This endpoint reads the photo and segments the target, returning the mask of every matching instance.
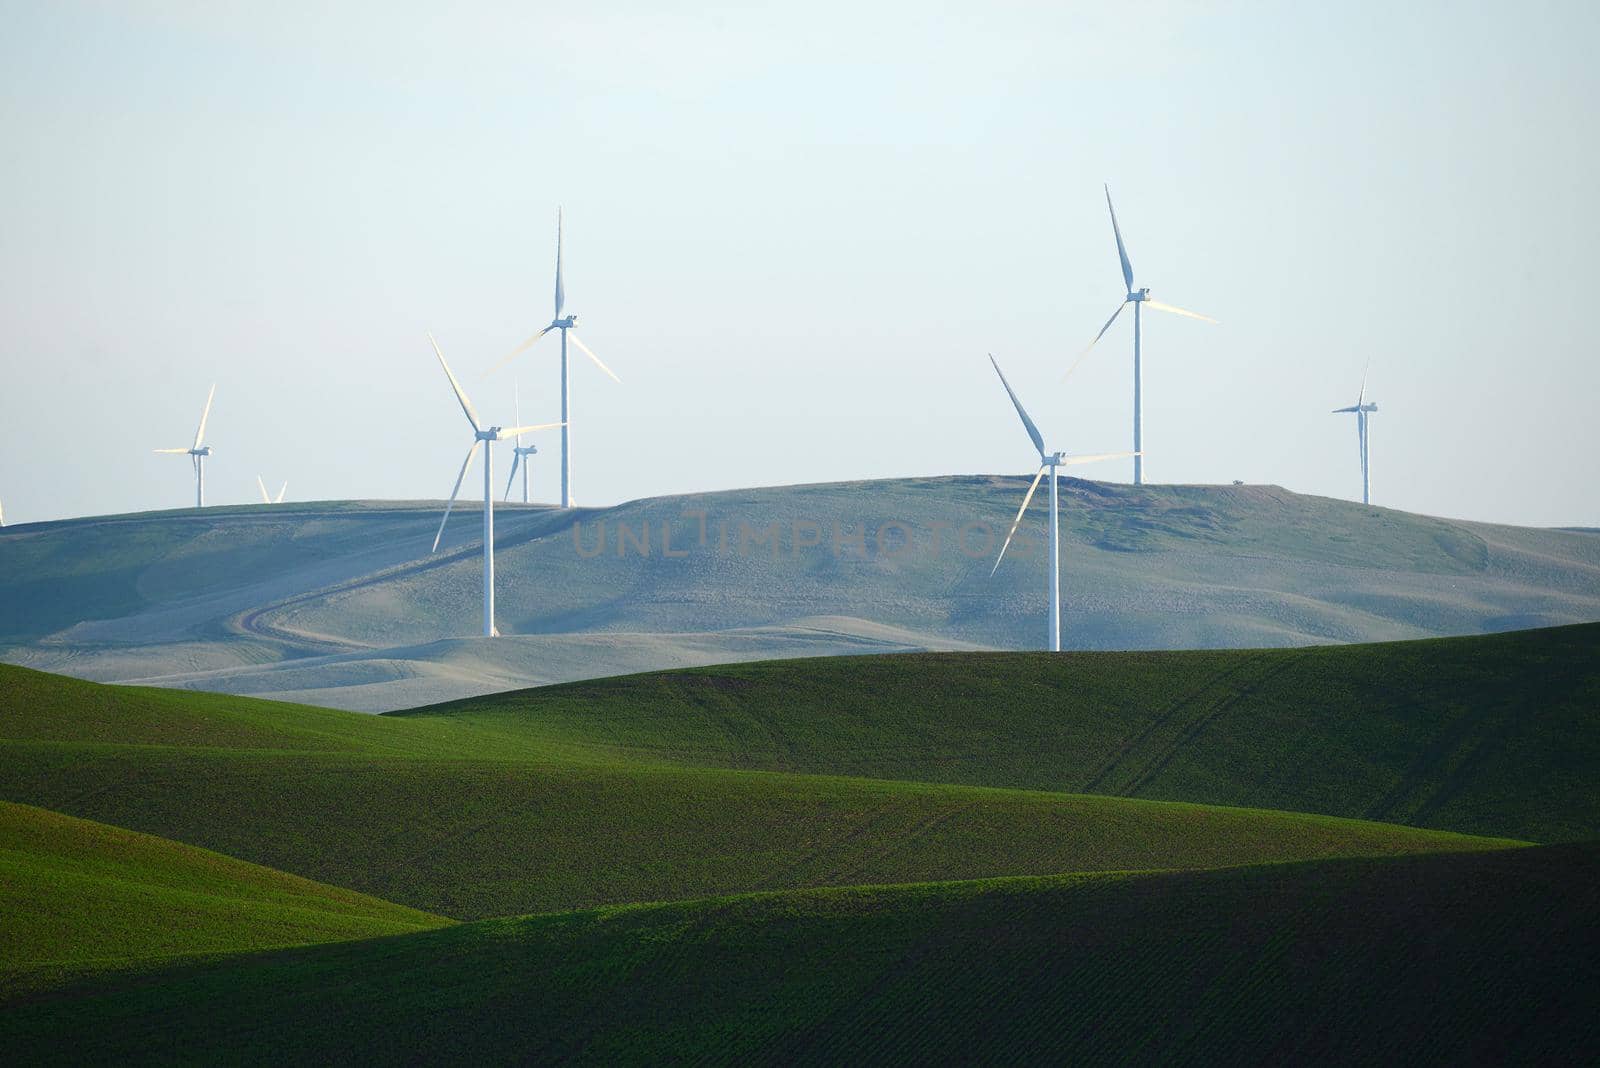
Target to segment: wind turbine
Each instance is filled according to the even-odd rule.
[[[207,420],[215,391],[215,383],[212,384],[192,446],[188,448],[156,449],[155,453],[178,454],[190,454],[196,479],[196,495],[197,507],[204,507],[204,493],[203,466],[205,458],[212,454],[212,447],[203,444],[203,437]]]
[[[559,330],[561,335],[561,472],[561,507],[572,507],[570,441],[570,398],[568,348],[568,339],[606,374],[619,383],[621,379],[603,363],[573,331],[577,316],[569,315],[563,317],[564,293],[562,266],[562,214],[558,208],[558,237],[554,297],[555,317],[550,324],[521,344],[491,369],[495,370],[534,345],[540,338],[554,330]]]
[[[1058,507],[1057,471],[1060,466],[1077,465],[1138,455],[1127,452],[1073,456],[1060,452],[1047,452],[1042,435],[1023,407],[991,353],[990,358],[1040,458],[1041,464],[1002,546],[991,572],[991,577],[995,574],[1024,515],[1040,480],[1048,469],[1051,478],[1050,487],[1049,621],[1048,638],[1050,651],[1060,652],[1059,512]]]
[[[1358,400],[1355,405],[1332,410],[1334,414],[1345,413],[1354,413],[1357,418],[1363,493],[1363,505],[1370,503],[1368,424],[1369,414],[1378,410],[1376,403],[1364,401],[1364,392],[1368,369],[1364,369]]]
[[[515,479],[519,464],[523,473],[522,488],[522,503],[529,504],[529,474],[530,458],[538,452],[537,445],[523,446],[522,437],[519,433],[515,440],[513,461],[504,497],[508,501],[510,491]],[[517,385],[514,390],[516,420],[520,423],[520,389]]]
[[[1214,318],[1158,301],[1150,297],[1148,288],[1135,289],[1133,272],[1116,217],[1107,185],[1105,190],[1127,294],[1123,301],[1079,357],[1079,362],[1109,329],[1127,304],[1134,304],[1133,352],[1134,356],[1134,406],[1133,435],[1134,485],[1142,485],[1142,381],[1141,358],[1141,305],[1206,322],[1217,323]]]
[[[281,486],[276,498],[270,497],[259,473],[257,479],[259,490],[264,504],[274,504],[283,502],[287,484],[286,480]]]
[[[459,383],[451,371],[437,343],[429,332],[428,337],[449,380],[456,397],[474,432],[475,439],[463,463],[430,552],[436,552],[451,510],[467,471],[481,446],[485,451],[483,512],[484,610],[483,633],[486,637],[498,636],[494,623],[494,584],[492,470],[492,443],[532,431],[552,428],[562,424],[546,424],[534,426],[519,426],[507,429],[496,426],[484,427]]]

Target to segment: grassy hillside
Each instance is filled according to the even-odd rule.
[[[1326,862],[1191,873],[1129,874],[800,892],[492,921],[384,940],[309,948],[166,971],[149,981],[102,980],[9,1009],[0,1019],[5,1048],[32,1062],[231,1060],[284,1063],[304,1060],[650,1063],[671,1059],[749,1063],[1118,1061],[1241,1063],[1583,1063],[1600,1040],[1600,933],[1600,849],[1567,845],[1489,853]]]
[[[344,889],[324,885],[167,840],[22,805],[0,802],[0,916],[0,992],[59,984],[64,976],[169,963],[175,958],[221,954],[418,931],[444,924],[442,919]]]
[[[1299,650],[1065,654],[938,654],[772,662],[633,676],[502,694],[399,714],[417,721],[449,719],[509,736],[519,732],[553,746],[604,746],[620,756],[655,761],[1157,798],[1322,813],[1545,841],[1600,837],[1600,723],[1600,624],[1479,637]]]
[[[486,691],[642,670],[819,652],[1038,646],[1044,630],[1043,511],[1031,519],[999,574],[989,576],[995,528],[1004,528],[1024,489],[1016,478],[973,476],[764,488],[637,501],[599,510],[506,505],[497,524],[497,601],[504,642],[447,642],[477,634],[481,596],[475,525],[469,514],[453,521],[440,554],[427,553],[440,508],[423,502],[363,502],[186,511],[29,525],[0,531],[0,649],[9,661],[105,681],[143,681],[385,710]],[[1600,539],[1581,533],[1455,522],[1250,486],[1130,486],[1067,480],[1064,492],[1066,643],[1081,649],[1293,646],[1473,633],[1600,619]]]
[[[246,860],[459,919],[759,889],[1095,870],[1207,867],[1271,860],[1489,847],[1494,840],[1318,816],[963,786],[679,766],[621,752],[599,740],[549,740],[519,724],[480,724],[453,717],[378,717],[206,695],[106,687],[5,667],[0,675],[0,796],[209,848]]]

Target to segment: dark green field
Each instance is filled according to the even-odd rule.
[[[396,714],[410,718],[448,717],[496,731],[535,734],[553,744],[596,747],[641,760],[1154,798],[1312,812],[1541,841],[1582,839],[1600,832],[1600,733],[1593,726],[1600,700],[1600,623],[1484,637],[1283,650],[1056,654],[1024,653],[930,654],[768,662],[623,677],[503,694]]]
[[[1190,873],[1098,875],[795,892],[474,923],[428,933],[255,956],[72,988],[11,1008],[0,1021],[5,1048],[39,1061],[399,1061],[655,1063],[664,1060],[758,1063],[1017,1061],[1581,1063],[1600,1035],[1600,848],[1566,846],[1481,853],[1265,866]],[[90,1035],[73,1033],[83,1018],[99,1023]]]
[[[1596,904],[1599,834],[1600,624],[1483,637],[1320,649],[1150,654],[948,654],[794,661],[661,673],[526,691],[380,717],[211,694],[113,687],[0,666],[0,802],[0,905],[24,920],[0,939],[9,990],[0,1039],[34,1059],[322,1060],[339,1058],[852,1060],[1039,1059],[1055,1051],[1165,1059],[1563,1059],[1592,1037]]]

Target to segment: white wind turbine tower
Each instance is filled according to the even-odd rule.
[[[558,329],[561,334],[561,486],[560,507],[572,507],[570,436],[570,397],[568,347],[569,340],[606,374],[619,383],[621,379],[603,363],[573,331],[577,317],[573,314],[563,317],[564,293],[562,266],[562,215],[558,208],[558,240],[554,297],[555,317],[550,324],[521,344],[495,366],[494,370],[528,349],[547,333]]]
[[[1127,293],[1123,301],[1079,357],[1080,361],[1107,331],[1127,304],[1132,303],[1134,307],[1133,353],[1134,357],[1134,402],[1133,435],[1134,485],[1143,483],[1142,455],[1141,305],[1206,322],[1217,323],[1213,318],[1158,301],[1150,297],[1148,288],[1135,288],[1132,267],[1122,239],[1107,185],[1106,195]]]
[[[517,434],[515,440],[513,454],[514,456],[504,497],[508,501],[511,488],[514,483],[519,465],[522,471],[522,503],[529,504],[529,469],[532,456],[538,453],[537,445],[522,445],[522,434]],[[520,390],[518,385],[514,389],[515,417],[520,424]]]
[[[492,443],[532,431],[552,428],[562,424],[546,424],[534,426],[519,426],[507,429],[496,426],[484,427],[459,383],[451,371],[431,333],[429,338],[460,405],[474,431],[475,439],[463,463],[430,552],[436,552],[454,502],[468,469],[481,446],[485,451],[483,513],[484,637],[498,636],[494,623],[494,571],[492,475]]]
[[[1370,504],[1368,423],[1369,414],[1378,410],[1376,403],[1364,401],[1365,382],[1367,378],[1367,372],[1365,368],[1356,405],[1332,410],[1334,414],[1347,413],[1355,413],[1357,420],[1362,478],[1363,505]]]
[[[203,468],[205,458],[212,454],[212,448],[203,444],[203,436],[215,390],[214,382],[210,390],[192,446],[188,448],[156,449],[155,453],[178,454],[190,454],[196,479],[196,507],[204,507],[204,491]]]
[[[267,489],[259,473],[257,477],[258,486],[263,504],[274,504],[283,502],[287,485],[286,481],[282,484],[278,493],[275,498],[269,496]]]
[[[1050,651],[1060,652],[1060,642],[1059,514],[1058,505],[1057,469],[1062,466],[1083,464],[1126,457],[1138,454],[1117,453],[1071,456],[1061,452],[1048,453],[1041,434],[1023,407],[991,353],[990,358],[1031,440],[1040,456],[1041,464],[1002,546],[990,575],[996,572],[1023,517],[1040,480],[1048,469],[1050,476],[1049,617],[1048,638]]]

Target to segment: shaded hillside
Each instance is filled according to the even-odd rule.
[[[1600,623],[1468,638],[1288,650],[1051,654],[938,654],[786,661],[639,675],[494,695],[394,715],[420,719],[447,718],[561,745],[588,745],[644,760],[1170,799],[1314,812],[1545,841],[1600,837],[1600,720]]]
[[[375,710],[524,685],[663,667],[814,653],[1037,645],[1045,625],[1041,511],[1025,524],[1013,556],[990,578],[993,546],[1024,491],[1019,479],[972,476],[754,489],[636,501],[606,509],[501,508],[496,596],[506,643],[439,643],[476,633],[481,592],[473,518],[454,519],[440,554],[428,555],[437,505],[357,503],[214,509],[30,525],[0,531],[0,644],[11,661],[98,679],[283,695]],[[1068,480],[1065,485],[1066,643],[1079,649],[1290,646],[1470,633],[1600,619],[1600,539],[1579,532],[1523,529],[1435,519],[1261,487],[1128,486]]]
[[[656,1063],[669,1059],[767,1063],[1093,1062],[1324,1063],[1584,1063],[1600,1038],[1599,854],[1592,845],[1328,862],[1189,873],[1093,876],[799,892],[486,922],[397,938],[292,951],[168,971],[147,981],[101,981],[9,1009],[0,1020],[5,1046],[31,1061],[243,1060],[252,1062],[397,1061]]]

